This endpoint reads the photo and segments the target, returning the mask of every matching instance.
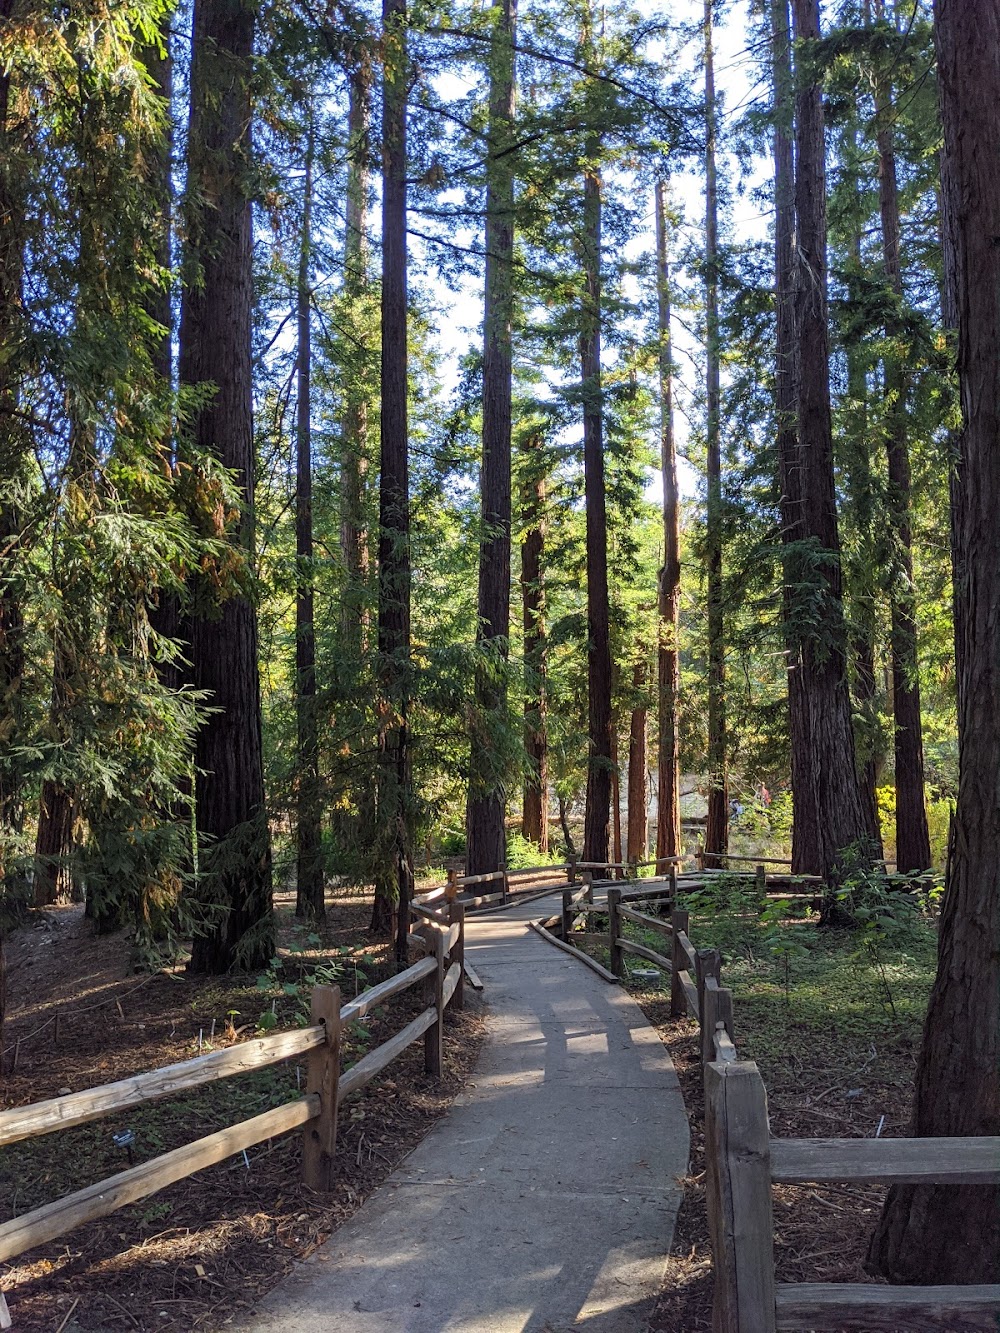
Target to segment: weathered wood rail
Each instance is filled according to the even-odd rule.
[[[312,1189],[325,1192],[333,1186],[338,1114],[343,1099],[358,1091],[422,1036],[424,1040],[424,1067],[429,1074],[440,1075],[445,1010],[463,1008],[464,905],[447,902],[443,915],[431,914],[410,935],[424,956],[405,970],[342,1005],[338,986],[316,986],[311,994],[311,1025],[301,1030],[276,1033],[106,1085],[0,1112],[0,1146],[44,1135],[242,1073],[275,1065],[297,1056],[306,1056],[306,1086],[304,1096],[135,1166],[0,1225],[0,1263],[86,1223],[109,1214],[246,1149],[297,1128],[303,1128],[303,1182]],[[341,1072],[341,1036],[345,1026],[413,987],[423,987],[423,1010],[394,1035],[348,1069]],[[0,1318],[9,1318],[1,1293]]]
[[[754,1062],[712,1061],[705,1066],[706,1184],[715,1273],[713,1324],[714,1333],[790,1333],[794,1330],[908,1330],[996,1330],[1000,1316],[1000,1285],[904,1287],[868,1284],[780,1283],[775,1282],[771,1184],[821,1184],[834,1182],[1000,1184],[1000,1137],[830,1140],[774,1139],[769,1136],[766,1091]]]

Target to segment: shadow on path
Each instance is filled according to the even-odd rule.
[[[260,1333],[320,1333],[560,1333],[574,1328],[599,1333],[642,1333],[660,1288],[688,1158],[688,1129],[680,1089],[667,1052],[635,1002],[541,939],[524,924],[553,910],[548,899],[467,924],[466,954],[485,984],[490,1026],[474,1081],[397,1171],[333,1237],[264,1300],[244,1329]]]

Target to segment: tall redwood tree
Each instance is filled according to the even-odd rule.
[[[836,876],[847,852],[865,862],[871,854],[857,776],[846,658],[846,638],[834,476],[828,329],[825,128],[819,75],[810,67],[812,50],[820,35],[819,0],[793,0],[794,29],[802,64],[795,107],[795,237],[779,236],[779,322],[788,312],[782,308],[784,265],[795,262],[793,371],[796,435],[793,446],[781,381],[790,368],[779,361],[779,421],[785,539],[785,613],[789,660],[789,688],[794,824],[792,857],[794,871]],[[779,330],[779,357],[788,354]],[[787,215],[778,222],[787,227]]]
[[[241,511],[234,539],[248,557],[252,548],[254,470],[251,359],[252,303],[252,197],[251,89],[256,4],[249,0],[195,0],[190,85],[185,274],[180,333],[180,378],[183,385],[212,385],[212,398],[198,410],[190,428],[196,442],[234,473]],[[192,622],[191,653],[193,683],[215,709],[197,737],[197,827],[202,843],[199,866],[201,899],[210,906],[210,916],[194,942],[190,966],[194,971],[222,972],[235,965],[259,968],[274,954],[270,847],[264,797],[256,608],[246,593],[234,590],[215,615],[201,614]]]
[[[725,634],[723,593],[722,474],[721,441],[720,342],[718,291],[718,187],[716,153],[716,108],[712,0],[704,0],[704,52],[706,144],[705,160],[706,190],[705,240],[706,318],[707,493],[705,546],[708,659],[708,753],[709,787],[705,847],[706,853],[722,853],[728,849],[728,804],[727,741],[725,687]],[[706,865],[723,865],[716,857],[706,855]]]
[[[925,801],[921,706],[918,659],[916,596],[913,582],[911,472],[908,438],[906,369],[899,355],[885,359],[885,380],[887,425],[885,442],[889,483],[888,502],[894,558],[889,562],[896,810],[896,864],[899,871],[926,870],[932,863]],[[881,71],[875,77],[876,138],[879,160],[879,197],[884,267],[887,280],[899,305],[903,300],[900,217],[893,121],[893,86]],[[898,315],[892,315],[888,332],[898,338],[901,332]],[[884,18],[883,0],[876,0],[876,18]]]
[[[918,1137],[1000,1135],[1000,828],[997,776],[1000,768],[1000,395],[1000,174],[996,169],[1000,127],[1000,0],[971,5],[955,0],[935,0],[935,33],[944,139],[942,191],[947,302],[957,316],[959,376],[963,423],[952,490],[952,528],[960,773],[939,929],[938,962],[917,1070],[913,1131]],[[1000,1187],[901,1184],[892,1188],[868,1258],[878,1271],[898,1281],[920,1283],[984,1283],[1000,1281]]]
[[[516,0],[495,0],[493,7],[494,30],[491,53],[485,244],[485,286],[480,546],[477,637],[482,654],[476,677],[477,725],[473,728],[467,813],[467,874],[486,873],[506,866],[505,807],[505,775],[497,756],[504,752],[490,737],[506,725],[507,697],[505,674],[509,643],[511,532],[512,318],[513,306],[514,186],[511,144],[515,98],[515,55]]]
[[[586,150],[581,247],[585,284],[581,313],[580,349],[583,404],[587,579],[589,757],[582,859],[600,864],[608,860],[613,768],[612,721],[612,671],[610,647],[606,506],[601,361],[602,294],[601,279],[602,187],[598,168],[599,140],[591,135]]]
[[[409,833],[411,772],[408,726],[410,675],[411,588],[408,441],[408,413],[406,187],[407,32],[406,0],[383,0],[383,121],[381,427],[379,518],[378,650],[380,667],[379,772],[378,815],[384,847],[378,889],[397,901],[396,959],[399,966],[407,966],[409,911],[413,875]]]

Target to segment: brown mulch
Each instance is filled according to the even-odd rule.
[[[18,1331],[54,1333],[66,1321],[66,1330],[212,1330],[236,1320],[359,1207],[447,1110],[474,1068],[485,1026],[482,1003],[467,988],[466,1011],[446,1018],[444,1071],[440,1081],[424,1075],[422,1043],[418,1043],[341,1109],[335,1187],[329,1196],[315,1195],[301,1184],[299,1134],[266,1143],[101,1220],[94,1222],[0,1266],[0,1280]],[[127,945],[119,938],[93,939],[77,908],[61,908],[37,918],[8,939],[9,1015],[4,1036],[6,1073],[0,1081],[0,1107],[19,1105],[191,1057],[200,1039],[217,1048],[253,1034],[255,1017],[267,1005],[254,992],[255,978],[190,978],[178,971],[145,978],[127,974]],[[289,1062],[250,1086],[229,1079],[193,1095],[129,1113],[0,1150],[0,1221],[124,1169],[129,1164],[110,1136],[115,1130],[135,1126],[137,1161],[198,1137],[291,1097],[303,1071]],[[379,980],[389,969],[387,946],[373,945],[366,934],[369,904],[345,898],[328,906],[330,919],[316,954],[351,949],[340,957],[363,968],[358,982]],[[393,1034],[420,1008],[420,994],[408,991],[349,1040],[346,1064]],[[22,1038],[16,1072],[9,1072],[16,1038]],[[279,941],[295,932],[286,911]],[[61,1009],[58,1046],[52,1017]]]
[[[704,1098],[697,1023],[669,1017],[669,1004],[654,996],[636,996],[670,1052],[680,1082],[690,1124],[691,1154],[662,1293],[651,1327],[659,1333],[691,1333],[712,1328],[713,1278],[705,1191]],[[776,1276],[780,1282],[870,1283],[879,1281],[863,1267],[868,1241],[881,1210],[885,1192],[881,1187],[846,1186],[774,1186],[773,1193]],[[809,1089],[796,1079],[794,1071],[761,1070],[768,1088],[770,1129],[775,1137],[856,1137],[860,1131],[856,1103],[825,1102],[823,1090]],[[890,1112],[886,1119],[905,1125],[908,1112],[908,1089],[897,1083],[881,1088]]]

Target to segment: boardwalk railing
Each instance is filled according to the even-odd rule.
[[[435,1075],[441,1072],[444,1011],[463,1005],[464,908],[452,903],[447,920],[425,921],[411,933],[424,958],[342,1006],[338,986],[316,986],[311,997],[311,1025],[303,1029],[276,1033],[92,1089],[0,1112],[0,1146],[51,1133],[196,1087],[303,1055],[307,1057],[306,1091],[303,1096],[131,1168],[0,1225],[0,1263],[147,1196],[210,1165],[297,1128],[303,1128],[303,1180],[308,1187],[321,1192],[332,1188],[339,1105],[344,1098],[359,1090],[422,1036],[426,1072]],[[341,1035],[345,1025],[359,1020],[390,999],[416,986],[422,986],[424,1008],[403,1029],[342,1073],[340,1067]],[[7,1313],[0,1293],[0,1317]]]
[[[711,1062],[705,1069],[706,1184],[715,1273],[714,1333],[785,1333],[792,1330],[919,1330],[930,1329],[995,1330],[1000,1312],[1000,1285],[904,1287],[868,1284],[780,1283],[775,1282],[771,1184],[826,1184],[834,1182],[976,1184],[1000,1184],[1000,1137],[895,1139],[772,1139],[769,1135],[765,1086],[754,1062]]]
[[[680,862],[682,858],[672,857],[632,863],[618,862],[588,862],[571,859],[565,862],[510,869],[501,869],[474,875],[461,875],[454,869],[448,871],[447,883],[415,895],[413,901],[419,906],[428,906],[443,900],[457,899],[471,909],[505,903],[516,893],[537,894],[558,889],[561,882],[571,887],[590,879],[599,871],[618,878],[637,877],[639,870],[651,868],[659,870]]]

